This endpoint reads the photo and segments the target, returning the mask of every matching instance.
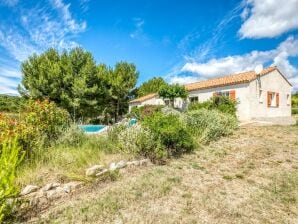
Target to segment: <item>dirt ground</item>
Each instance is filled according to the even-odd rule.
[[[234,135],[222,139],[207,146],[202,146],[193,153],[170,161],[166,166],[151,165],[146,167],[133,167],[122,170],[113,181],[100,181],[88,185],[68,197],[53,202],[47,209],[31,211],[32,215],[26,222],[33,223],[222,223],[298,223],[298,126],[271,126],[265,127],[243,126]]]

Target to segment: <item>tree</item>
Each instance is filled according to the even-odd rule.
[[[171,85],[167,84],[167,85],[162,86],[158,93],[160,97],[164,99],[168,99],[170,100],[170,104],[173,108],[174,104],[174,102],[175,98],[179,98],[186,99],[188,95],[188,94],[184,86],[180,86],[179,84],[175,84]]]
[[[155,77],[145,82],[139,87],[138,92],[138,97],[139,97],[152,93],[158,93],[162,86],[163,86],[167,84],[164,80],[163,78],[159,77]]]
[[[103,79],[106,87],[108,91],[108,95],[106,99],[107,112],[113,114],[114,122],[118,122],[118,117],[126,113],[128,108],[128,102],[129,96],[136,84],[139,74],[134,64],[129,63],[125,62],[118,62],[113,69],[107,67],[103,65],[98,66],[98,70],[100,75]]]
[[[105,98],[106,92],[102,80],[98,74],[96,64],[91,53],[86,51],[81,48],[75,48],[68,52],[66,50],[60,54],[56,49],[50,49],[40,55],[34,54],[22,63],[21,67],[23,78],[19,90],[20,94],[35,99],[47,99],[68,110],[74,119],[88,117],[92,117],[99,113],[102,108],[102,103]]]
[[[25,104],[25,99],[21,97],[17,96],[4,95],[0,94],[0,112],[9,112],[16,113],[21,111]]]

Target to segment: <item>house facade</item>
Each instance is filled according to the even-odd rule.
[[[189,94],[188,98],[185,102],[181,99],[175,99],[174,107],[181,108],[186,107],[185,103],[196,102],[203,102],[210,99],[213,95],[221,95],[226,96],[237,102],[237,118],[242,121],[255,119],[266,120],[272,118],[282,118],[291,117],[291,98],[292,86],[282,73],[281,73],[277,67],[270,67],[263,69],[258,75],[253,71],[246,72],[225,76],[189,84],[186,84],[185,87]],[[158,97],[158,94],[149,94],[149,95],[130,101],[129,104],[130,109],[135,106],[139,107],[146,105],[163,105],[167,104],[167,100],[164,100]]]

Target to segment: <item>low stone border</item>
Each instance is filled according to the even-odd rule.
[[[50,201],[57,199],[74,191],[84,185],[84,182],[76,181],[63,184],[59,183],[51,183],[44,185],[46,186],[41,187],[34,185],[28,185],[21,190],[20,197],[22,199],[28,199],[29,204],[30,206],[46,204]],[[143,160],[127,161],[127,162],[123,160],[117,163],[114,162],[110,164],[108,168],[107,168],[102,165],[95,165],[87,169],[86,170],[85,175],[88,177],[93,177],[98,178],[111,171],[113,171],[127,167],[134,166],[141,166],[148,165],[151,161],[148,159],[141,159]]]

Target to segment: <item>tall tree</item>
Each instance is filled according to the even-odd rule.
[[[138,92],[138,97],[139,97],[152,93],[158,93],[162,86],[163,86],[167,84],[164,80],[163,78],[159,77],[155,77],[145,82],[139,87]]]
[[[170,104],[173,108],[174,106],[174,102],[175,98],[179,98],[186,99],[188,95],[188,93],[185,88],[185,87],[178,84],[175,84],[171,85],[167,84],[167,85],[162,86],[158,93],[161,98],[165,99],[169,99],[170,100]]]
[[[122,115],[126,113],[128,108],[128,100],[130,92],[132,91],[136,84],[139,74],[134,64],[129,63],[125,62],[118,62],[113,70],[112,68],[104,69],[102,65],[98,67],[101,72],[101,77],[103,77],[106,86],[108,90],[108,96],[106,99],[107,104],[114,118],[114,122],[117,122],[119,115]]]
[[[41,99],[46,98],[56,103],[70,112],[75,119],[94,116],[100,112],[102,101],[105,97],[106,92],[102,80],[98,74],[95,62],[90,52],[85,51],[81,48],[73,48],[70,52],[64,51],[61,55],[56,49],[50,49],[39,56],[35,54],[22,63],[21,67],[23,75],[22,84],[19,88],[19,92],[23,95],[36,99]]]

